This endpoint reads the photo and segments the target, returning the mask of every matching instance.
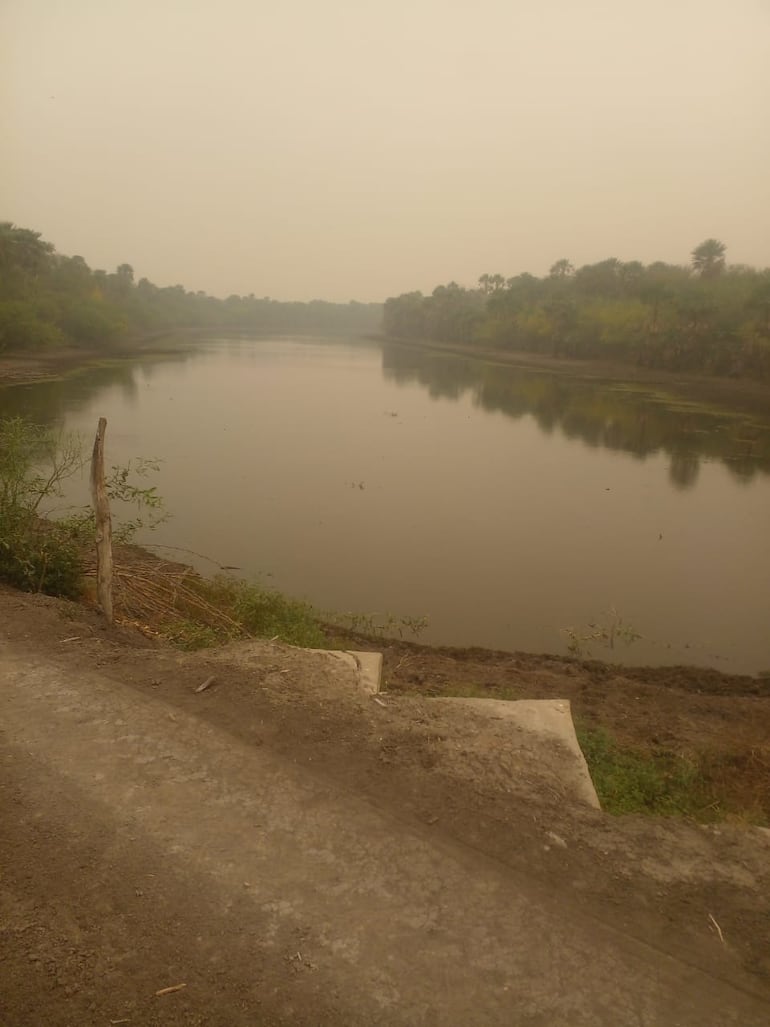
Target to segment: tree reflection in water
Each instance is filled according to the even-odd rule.
[[[469,393],[474,403],[488,411],[500,412],[515,420],[530,415],[545,434],[560,431],[563,435],[591,446],[626,452],[641,460],[662,452],[670,456],[669,477],[676,489],[690,489],[697,481],[702,462],[715,460],[723,463],[738,482],[747,483],[759,473],[770,473],[770,422],[739,413],[697,407],[637,386],[490,363],[388,342],[383,347],[383,372],[386,378],[399,384],[418,383],[426,388],[432,398],[456,400]]]

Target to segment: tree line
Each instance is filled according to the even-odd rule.
[[[500,274],[483,274],[474,288],[463,288],[455,282],[438,286],[429,297],[415,291],[387,299],[384,309],[384,331],[393,339],[434,341],[472,347],[527,351],[556,357],[618,360],[646,367],[729,376],[750,376],[770,380],[770,270],[726,263],[726,246],[717,239],[707,239],[693,250],[689,266],[610,259],[576,268],[566,259],[557,260],[542,279],[525,272],[509,279]]]
[[[227,331],[262,334],[362,334],[379,330],[382,316],[382,304],[313,302],[281,302],[265,297],[231,295],[225,299],[187,290],[182,286],[158,287],[144,277],[136,281],[132,266],[124,262],[113,272],[90,268],[82,256],[64,256],[34,231],[4,221],[0,225],[0,352],[67,346],[108,349],[159,333],[178,330]]]

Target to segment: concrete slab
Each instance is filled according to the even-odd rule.
[[[382,668],[382,654],[378,652],[356,651],[344,651],[313,649],[307,649],[303,651],[322,654],[322,655],[342,662],[355,672],[358,685],[366,694],[375,695],[379,692],[380,688]]]
[[[431,701],[463,706],[483,716],[510,721],[512,726],[536,737],[557,741],[565,750],[564,777],[572,786],[576,795],[595,808],[601,808],[586,762],[576,736],[569,701],[564,699],[507,701],[503,700],[467,698],[439,698]],[[512,745],[516,741],[512,735]]]
[[[380,652],[350,651],[350,655],[356,660],[360,685],[368,694],[375,695],[380,691],[383,659]]]

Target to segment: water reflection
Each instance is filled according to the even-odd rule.
[[[431,397],[455,400],[469,393],[475,405],[517,419],[530,415],[545,434],[559,431],[565,436],[591,446],[629,453],[640,460],[661,452],[670,456],[669,479],[677,489],[689,489],[697,482],[702,462],[713,460],[722,462],[738,482],[750,482],[759,472],[770,473],[770,423],[742,414],[697,407],[637,386],[629,386],[495,364],[388,343],[383,346],[382,366],[385,378],[400,385],[416,383],[426,387]]]
[[[143,380],[150,381],[161,366],[166,367],[170,364],[183,364],[191,358],[194,351],[180,351],[154,357],[128,361],[115,361],[103,364],[89,365],[73,373],[57,378],[0,388],[0,417],[20,416],[41,425],[53,426],[59,424],[67,414],[78,411],[89,405],[97,394],[102,394],[112,389],[129,408],[136,405]]]

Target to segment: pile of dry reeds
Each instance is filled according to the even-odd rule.
[[[183,619],[206,626],[229,637],[243,636],[246,632],[237,621],[205,598],[200,587],[204,579],[191,568],[176,562],[165,561],[135,546],[115,546],[113,554],[113,601],[117,619],[149,627],[162,633],[163,628]],[[88,578],[96,576],[95,557],[88,561],[86,572]]]

